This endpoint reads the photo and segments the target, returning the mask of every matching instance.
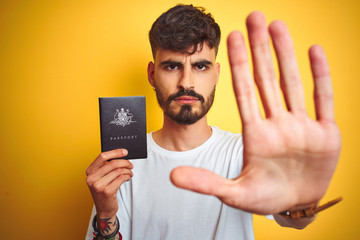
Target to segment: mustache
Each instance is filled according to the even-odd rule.
[[[196,93],[194,90],[188,89],[182,89],[177,92],[178,93],[172,94],[170,95],[167,100],[167,103],[170,104],[170,102],[179,97],[184,96],[190,96],[198,98],[203,104],[204,100],[204,97],[200,94]]]

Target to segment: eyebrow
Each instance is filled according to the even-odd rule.
[[[174,65],[179,66],[183,65],[183,63],[179,61],[169,60],[165,60],[167,61],[164,61],[159,64],[160,66],[169,65]],[[206,65],[211,66],[214,64],[211,61],[207,60],[198,60],[200,61],[196,61],[190,64],[193,66],[198,65]]]
[[[204,65],[211,66],[214,64],[210,61],[206,60],[202,60],[198,61],[194,62],[193,61],[192,66],[199,65]]]
[[[179,61],[167,60],[165,61],[164,61],[159,64],[160,66],[169,65],[177,65],[178,66],[183,64],[183,63]]]

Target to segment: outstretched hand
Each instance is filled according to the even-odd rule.
[[[243,36],[238,32],[231,33],[228,38],[228,53],[232,75],[234,91],[240,114],[243,128],[244,160],[243,170],[238,178],[231,180],[223,178],[207,170],[190,167],[181,167],[174,170],[171,175],[171,180],[176,186],[198,192],[217,196],[220,200],[229,205],[240,209],[259,214],[274,214],[294,207],[313,203],[319,201],[326,192],[337,163],[341,147],[341,139],[339,131],[334,121],[333,99],[331,83],[328,66],[324,52],[320,46],[314,46],[310,48],[309,55],[314,83],[314,100],[317,120],[310,119],[306,111],[303,89],[297,65],[292,41],[285,24],[280,21],[275,21],[267,27],[265,18],[260,12],[254,12],[247,18],[247,26],[253,64],[254,74],[251,74]],[[269,43],[269,35],[271,37],[276,54],[280,73],[280,87],[276,78]],[[266,117],[262,118],[257,100],[255,82],[259,91]],[[281,94],[283,95],[287,108],[283,107]]]

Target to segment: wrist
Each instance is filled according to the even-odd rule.
[[[317,213],[328,208],[341,201],[343,199],[340,197],[338,198],[333,200],[323,205],[319,206],[318,207],[318,203],[314,203],[310,205],[298,206],[290,209],[290,210],[279,213],[279,215],[284,217],[293,219],[310,218],[314,217]]]
[[[97,236],[101,236],[102,237],[98,239],[115,239],[115,236],[119,234],[119,229],[120,227],[119,220],[116,215],[112,217],[101,218],[96,215],[95,214],[93,221],[92,225],[93,225],[94,232]]]
[[[111,211],[110,209],[104,209],[101,207],[105,205],[100,205],[100,207],[97,207],[97,206],[95,203],[96,211],[97,218],[101,219],[108,218],[115,218],[118,208],[119,207],[111,207]]]
[[[312,204],[297,206],[289,209],[289,210],[279,213],[279,215],[287,218],[296,219],[306,218],[310,218],[315,216],[315,212],[314,211],[318,205],[318,203],[314,203]]]
[[[310,204],[298,205],[291,208],[286,211],[297,211],[307,209],[313,207],[315,204],[317,207],[318,203],[312,203]]]
[[[100,212],[96,212],[96,215],[97,219],[103,219],[108,218],[115,219],[116,217],[116,212],[114,213]]]

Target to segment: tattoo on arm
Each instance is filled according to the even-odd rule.
[[[97,218],[96,214],[93,219],[93,223],[92,223],[94,231],[94,239],[99,240],[108,239],[106,240],[111,240],[122,239],[122,236],[119,231],[120,227],[119,218],[118,220],[117,216],[110,218]]]
[[[99,219],[99,229],[102,233],[106,233],[104,232],[108,233],[111,229],[109,225],[110,224],[111,224],[110,218],[106,218],[102,219]]]
[[[110,230],[113,230],[116,225],[116,220],[115,218],[113,222],[111,219],[112,218],[105,218],[103,219],[99,219],[99,230],[102,234],[103,235],[107,235],[113,231]]]

